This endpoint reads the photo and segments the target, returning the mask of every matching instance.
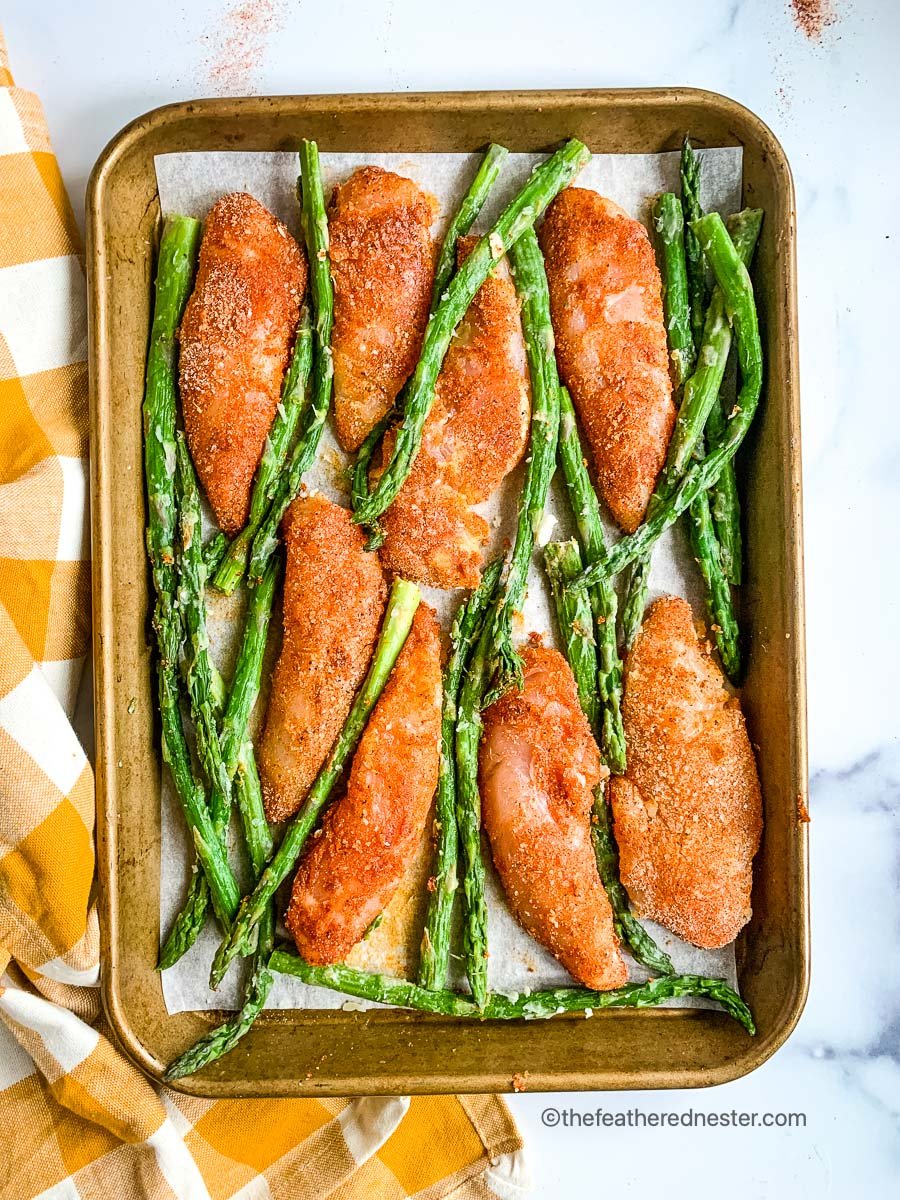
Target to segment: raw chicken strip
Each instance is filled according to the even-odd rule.
[[[549,207],[539,235],[546,262],[558,360],[563,381],[569,389],[589,443],[601,496],[621,528],[631,533],[641,521],[665,457],[675,418],[670,382],[660,276],[645,227],[594,191],[570,187],[561,192]]]
[[[334,282],[334,412],[337,437],[344,450],[355,451],[372,428],[390,409],[397,395],[416,365],[428,317],[435,254],[429,230],[438,212],[437,202],[410,180],[371,165],[357,170],[345,183],[335,188],[329,208],[330,257]]]
[[[275,415],[307,281],[307,260],[285,226],[249,194],[235,192],[220,199],[209,213],[201,246],[196,283],[181,325],[179,370],[185,429],[198,474],[221,529],[234,535],[246,523],[253,477]]]
[[[556,651],[533,643],[523,652],[524,690],[512,690],[485,711],[480,766],[483,823],[489,836],[494,860],[514,915],[531,935],[548,948],[575,978],[590,987],[606,990],[626,983],[627,971],[613,928],[611,908],[597,871],[590,833],[593,791],[603,775],[599,753],[579,703],[574,679],[565,658]]]
[[[434,403],[424,428],[423,441],[410,475],[382,521],[387,537],[381,554],[386,566],[408,578],[437,588],[476,587],[479,581],[484,547],[489,539],[489,524],[470,507],[488,499],[521,458],[527,445],[530,410],[530,390],[517,295],[505,265],[501,264],[480,288],[449,349],[437,383]],[[462,262],[478,239],[461,239],[459,257]],[[385,462],[393,449],[393,435],[387,435],[384,447]]]
[[[732,941],[751,915],[752,860],[759,846],[762,826],[761,796],[755,761],[738,700],[727,693],[720,670],[696,636],[690,606],[681,598],[667,597],[653,603],[626,664],[623,715],[628,754],[627,775],[609,780],[615,835],[619,847],[621,877],[637,914],[660,922],[681,937],[703,948],[718,948]]]
[[[386,587],[378,556],[364,551],[364,536],[347,511],[320,495],[296,499],[282,522],[287,554],[284,590],[284,641],[275,672],[258,756],[267,817],[272,822],[292,815],[299,807],[336,739],[371,660],[386,602]]]
[[[441,692],[440,632],[433,610],[421,603],[405,644],[357,748],[344,797],[326,813],[320,833],[314,837],[296,875],[285,921],[303,957],[316,964],[342,962],[391,900],[423,836],[438,778],[441,724]]]

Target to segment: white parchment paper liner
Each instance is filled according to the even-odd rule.
[[[194,152],[159,155],[155,162],[162,211],[204,217],[217,199],[229,191],[248,190],[297,232],[296,155],[289,153]],[[510,994],[572,983],[565,970],[512,920],[487,853],[491,989]],[[360,166],[372,163],[410,177],[438,198],[443,212],[432,233],[440,238],[480,161],[479,154],[321,154],[325,194]],[[425,838],[420,854],[378,928],[352,953],[350,963],[414,978],[424,906],[424,884],[431,870],[431,841]],[[578,186],[594,188],[647,224],[649,203],[658,191],[678,189],[678,153],[648,155],[595,155],[578,178]],[[161,977],[168,1012],[237,1006],[242,972],[234,968],[215,994],[207,986],[209,967],[219,939],[218,929],[210,920],[192,950]],[[180,812],[165,775],[163,781],[160,915],[164,936],[184,898],[192,857]],[[702,585],[680,524],[659,541],[653,559],[650,597],[673,592],[690,600],[697,618],[704,616]],[[704,150],[702,205],[728,215],[740,206],[742,149],[738,148]],[[736,985],[734,948],[702,952],[649,922],[651,933],[670,954],[679,971],[725,978]],[[211,641],[215,659],[228,678],[242,629],[243,595],[226,599],[209,594]],[[270,1007],[318,1009],[371,1007],[364,1003],[279,975],[268,1000]],[[542,631],[550,644],[557,644],[549,592],[536,554],[519,634]],[[307,485],[347,504],[346,486],[341,473],[346,460],[328,428]],[[511,154],[477,225],[483,230],[521,186],[540,155]],[[495,549],[513,537],[517,496],[522,482],[521,468],[481,510],[492,525]],[[551,539],[573,533],[561,480],[555,479],[548,510],[556,522]],[[460,594],[426,591],[426,599],[436,607],[446,632]],[[276,653],[281,618],[275,614],[269,655]],[[455,984],[463,987],[462,963],[455,963]],[[646,978],[646,971],[631,963],[631,978]],[[669,1003],[682,1006],[705,1003],[683,998]],[[256,712],[264,711],[265,692]]]

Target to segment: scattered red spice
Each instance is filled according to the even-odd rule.
[[[282,0],[243,0],[224,13],[216,30],[203,39],[210,44],[211,50],[207,65],[207,75],[213,90],[222,95],[238,95],[256,90],[254,76],[263,63],[269,39],[283,24]]]
[[[821,40],[824,30],[835,22],[837,17],[832,0],[791,0],[795,25],[809,39],[815,41]]]

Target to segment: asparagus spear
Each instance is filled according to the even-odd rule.
[[[626,747],[621,715],[622,665],[618,650],[616,631],[617,597],[612,582],[604,577],[590,589],[598,663],[598,683],[602,712],[600,743],[605,762],[613,774],[623,774],[626,768]],[[598,499],[590,479],[578,431],[574,409],[568,391],[560,388],[560,413],[559,456],[584,558],[587,563],[593,562],[605,552],[605,543]]]
[[[645,522],[634,533],[623,538],[583,571],[575,585],[578,589],[592,586],[599,579],[612,577],[633,561],[645,555],[659,537],[692,503],[720,477],[722,467],[734,457],[753,421],[762,388],[762,350],[752,286],[742,255],[738,253],[720,216],[712,212],[693,225],[717,280],[707,315],[697,368],[686,384],[682,413],[687,405],[689,389],[701,394],[692,398],[690,410],[693,415],[677,441],[674,433],[666,466],[656,493],[661,493],[658,505],[652,499]],[[739,397],[721,440],[709,446],[706,456],[683,469],[693,452],[712,403],[717,397],[731,342],[730,321],[734,321],[742,379]],[[730,220],[732,229],[739,241],[754,245],[762,220],[761,210],[746,210]]]
[[[227,704],[222,696],[218,698],[217,717],[221,717],[220,728],[221,755],[229,780],[234,778],[242,750],[241,744],[246,735],[247,725],[258,694],[268,626],[280,564],[274,558],[268,565],[261,584],[250,592],[244,635]],[[190,949],[204,924],[210,894],[203,873],[194,873],[184,905],[177,915],[160,954],[158,969],[166,969]],[[243,774],[239,772],[236,790],[239,808],[246,827],[247,819],[266,823],[258,783],[254,794],[248,796]],[[248,805],[253,815],[248,817]]]
[[[512,686],[522,687],[522,665],[512,639],[513,615],[522,608],[534,546],[539,533],[554,470],[560,420],[560,390],[549,305],[549,293],[543,258],[533,229],[528,227],[510,249],[510,259],[521,304],[522,322],[531,383],[532,403],[530,443],[525,480],[519,504],[516,535],[508,569],[491,629],[486,682],[492,685],[483,703],[488,706]]]
[[[447,231],[436,266],[430,309],[432,315],[441,302],[447,285],[456,270],[456,253],[458,239],[469,231],[480,212],[508,154],[504,147],[491,143],[476,175]],[[372,458],[385,433],[406,403],[406,386],[392,408],[375,426],[360,446],[351,473],[351,503],[354,512],[367,502],[369,491],[369,470]],[[384,532],[377,520],[367,524],[368,537],[365,549],[372,551],[380,547],[384,540]]]
[[[175,665],[181,642],[181,622],[176,610],[175,546],[176,539],[177,510],[174,486],[175,452],[177,333],[191,288],[200,234],[200,223],[192,218],[173,216],[164,221],[158,256],[154,309],[147,362],[143,407],[145,472],[148,496],[147,548],[156,595],[154,622],[162,665]]]
[[[162,756],[170,767],[177,796],[193,837],[199,859],[221,916],[226,919],[235,912],[239,895],[237,885],[214,829],[201,785],[194,778],[182,724],[177,663],[181,639],[181,622],[176,599],[175,549],[177,510],[174,476],[176,457],[176,336],[192,282],[200,229],[199,222],[189,218],[171,217],[164,222],[158,260],[154,308],[143,405],[145,470],[149,495],[147,545],[156,596],[153,622],[159,654],[158,693],[162,726]]]
[[[202,557],[207,579],[212,577],[221,563],[228,548],[228,541],[226,535],[220,531],[211,537],[203,548]]]
[[[229,778],[233,777],[237,768],[239,752],[246,736],[248,722],[259,693],[262,669],[268,630],[280,566],[277,558],[273,557],[268,564],[259,585],[250,591],[243,638],[235,668],[227,704],[221,724],[221,739],[222,755]]]
[[[601,709],[597,687],[597,656],[590,609],[586,593],[574,593],[568,589],[568,583],[578,576],[582,568],[582,558],[576,541],[572,539],[565,542],[551,542],[544,549],[544,566],[550,584],[558,626],[565,652],[575,680],[580,704],[592,731],[596,732],[600,724]]]
[[[740,662],[738,630],[729,583],[723,573],[719,544],[712,521],[708,496],[705,492],[696,498],[689,511],[688,519],[693,547],[706,587],[706,597],[712,629],[723,664],[730,678],[736,678]],[[690,339],[685,249],[681,226],[675,219],[657,224],[663,249],[663,274],[666,290],[666,315],[673,360],[677,362],[679,330],[686,331]],[[626,645],[632,645],[642,621],[648,588],[650,560],[649,556],[634,563],[625,606],[623,623]],[[675,212],[681,219],[681,207],[675,196],[669,193],[664,197],[666,208]],[[703,432],[696,440],[695,454],[703,456]],[[715,400],[710,411],[719,410],[719,403]]]
[[[750,1034],[755,1034],[755,1026],[749,1007],[724,981],[693,975],[667,976],[606,991],[595,991],[584,987],[561,988],[509,996],[492,993],[483,1010],[460,994],[446,990],[428,990],[410,982],[341,965],[319,967],[310,965],[297,955],[283,949],[276,949],[268,963],[273,971],[291,975],[310,985],[325,987],[374,1002],[457,1017],[500,1020],[548,1018],[564,1012],[585,1012],[614,1007],[644,1008],[654,1006],[669,998],[687,996],[703,997],[714,1000]]]
[[[596,736],[602,715],[595,684],[598,672],[599,649],[591,636],[591,613],[585,593],[574,593],[569,586],[581,571],[581,558],[576,541],[552,543],[545,548],[545,563],[551,584],[558,621],[568,660],[574,675],[581,705]],[[591,827],[591,835],[598,872],[611,905],[615,933],[626,944],[636,960],[652,970],[665,975],[672,975],[676,972],[671,961],[631,912],[628,898],[619,876],[619,860],[604,784],[603,780],[595,789]]]
[[[495,608],[484,606],[480,623],[473,628],[471,635],[474,646],[463,676],[456,714],[454,751],[456,772],[456,816],[464,863],[463,886],[464,909],[463,942],[467,977],[476,1005],[483,1007],[487,998],[487,909],[485,895],[485,874],[481,843],[481,804],[478,780],[478,755],[482,729],[481,708],[487,677],[487,658],[491,641]],[[496,577],[491,591],[496,591]]]
[[[430,893],[427,916],[421,946],[418,980],[421,987],[433,990],[444,986],[449,966],[452,908],[457,885],[457,862],[459,838],[456,812],[457,794],[455,751],[457,715],[463,672],[487,610],[492,601],[502,566],[502,557],[486,567],[479,586],[457,611],[450,634],[451,653],[444,675],[442,721],[441,765],[436,802],[436,820],[438,832],[433,888]]]
[[[215,573],[212,585],[227,595],[233,592],[243,575],[251,545],[273,499],[299,421],[309,397],[309,378],[312,361],[312,334],[308,307],[303,306],[289,366],[283,381],[278,411],[267,438],[254,481],[247,524],[230,543],[227,553]]]
[[[463,200],[446,233],[436,265],[431,304],[431,313],[436,310],[450,281],[456,270],[457,243],[459,238],[467,234],[477,218],[496,180],[509,153],[506,148],[497,144],[490,144]]]
[[[691,226],[691,222],[703,215],[699,197],[701,169],[701,161],[691,146],[689,139],[686,135],[682,144],[680,163],[681,197],[684,225],[684,238],[688,300],[690,311],[690,324],[694,346],[699,347],[703,336],[707,299],[707,288],[703,255],[698,239]]]
[[[179,561],[179,598],[186,634],[186,663],[187,683],[197,740],[197,750],[211,786],[210,812],[221,839],[230,811],[231,787],[219,740],[215,706],[211,692],[212,674],[204,597],[205,571],[202,560],[200,495],[197,481],[184,435],[178,431],[176,438],[177,487],[180,499],[181,553]]]
[[[274,945],[275,917],[273,900],[269,904],[259,927],[258,943],[252,968],[244,990],[243,1003],[235,1016],[204,1036],[171,1064],[165,1073],[164,1080],[171,1081],[192,1074],[228,1053],[248,1031],[263,1009],[273,982],[269,959]],[[259,878],[272,852],[272,836],[262,811],[262,796],[252,746],[246,741],[240,749],[237,792],[244,831],[255,879]]]
[[[740,632],[734,610],[730,584],[723,568],[721,550],[712,516],[709,493],[703,491],[692,504],[687,515],[693,551],[704,581],[710,627],[725,671],[730,680],[736,683],[740,675],[741,664],[740,651]]]
[[[393,583],[379,640],[365,680],[326,762],[309,792],[303,806],[289,823],[278,851],[264,870],[252,893],[244,898],[230,935],[220,946],[213,962],[210,979],[211,985],[215,990],[233,958],[252,949],[252,934],[265,912],[278,887],[293,867],[320,814],[326,805],[344,766],[355,749],[372,709],[381,693],[405,641],[420,600],[419,590],[414,584],[397,577]]]
[[[395,419],[402,404],[402,393],[393,407],[372,429],[359,448],[350,473],[351,491],[351,506],[354,512],[358,507],[366,502],[369,492],[369,472],[372,459],[385,434]],[[380,548],[385,539],[384,529],[377,520],[366,526],[367,538],[365,549],[371,551]]]
[[[186,898],[173,923],[169,933],[160,951],[157,964],[157,970],[165,970],[172,966],[191,948],[205,923],[209,908],[210,895],[205,873],[198,862],[195,866]]]
[[[665,320],[676,386],[681,388],[691,373],[695,359],[695,346],[692,334],[689,294],[689,280],[686,266],[684,236],[684,220],[681,205],[675,194],[666,192],[658,197],[653,209],[654,221],[662,254]]]
[[[489,233],[483,236],[451,280],[427,327],[420,359],[405,393],[402,418],[392,458],[374,489],[356,509],[353,519],[359,524],[371,526],[393,501],[409,474],[421,443],[422,431],[433,401],[435,383],[455,330],[481,286],[496,263],[527,229],[531,228],[557,193],[570,182],[590,157],[590,153],[581,142],[572,139],[534,171],[526,184],[502,214]]]
[[[706,293],[706,285],[703,255],[698,241],[689,223],[704,216],[698,195],[701,163],[686,137],[682,146],[681,161],[681,200],[685,223],[685,245],[691,307],[691,322],[697,339],[702,338]],[[733,459],[724,468],[717,482],[709,490],[709,503],[720,552],[721,568],[730,583],[740,585],[742,572],[742,539],[740,525],[740,503]],[[726,418],[724,397],[720,397],[720,403],[712,405],[705,430],[710,441],[718,442],[724,434]],[[702,522],[706,516],[700,511],[696,518]],[[737,237],[728,225],[737,246]]]
[[[249,583],[254,587],[261,579],[267,563],[277,544],[278,529],[284,513],[299,491],[303,476],[314,461],[331,401],[333,385],[333,361],[331,345],[334,300],[329,257],[329,237],[317,144],[304,139],[300,151],[301,174],[299,184],[302,224],[310,269],[311,291],[314,311],[311,401],[303,410],[298,437],[286,467],[281,470],[274,485],[270,505],[253,539],[248,570]]]

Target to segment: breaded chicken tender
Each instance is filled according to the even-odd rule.
[[[329,207],[330,258],[334,283],[334,325],[332,341],[334,360],[334,415],[338,440],[345,451],[356,451],[372,428],[391,408],[399,391],[417,363],[429,311],[434,268],[434,250],[429,230],[438,212],[438,202],[409,179],[370,165],[357,170],[346,182],[335,188]]]
[[[312,839],[296,873],[285,923],[302,955],[313,964],[341,963],[392,899],[422,839],[438,779],[442,701],[440,632],[433,610],[420,603],[405,644],[371,716],[353,760],[345,795],[326,812],[320,833]]]
[[[180,333],[179,377],[185,428],[197,472],[221,529],[231,536],[243,527],[247,520],[253,477],[277,408],[307,282],[307,266],[304,254],[285,226],[249,194],[235,193],[221,197],[209,214],[202,239],[196,283],[184,315]]]
[[[282,527],[287,551],[283,604],[284,641],[275,672],[258,756],[266,813],[270,821],[284,820],[299,808],[342,727],[356,693],[366,673],[376,643],[388,592],[377,555],[364,551],[364,535],[352,521],[349,512],[320,495],[295,499],[285,516]]]
[[[480,778],[483,823],[489,837],[494,860],[513,914],[531,936],[546,946],[575,978],[591,988],[611,989],[627,982],[627,970],[614,932],[611,908],[598,873],[590,833],[593,792],[603,774],[599,753],[579,702],[574,677],[563,655],[552,649],[530,644],[523,653],[524,689],[510,691],[486,710],[480,754]]]
[[[424,429],[422,443],[411,473],[382,520],[386,538],[381,554],[386,566],[408,578],[438,588],[477,587],[490,527],[471,507],[488,499],[521,459],[527,446],[530,411],[530,388],[517,295],[505,265],[500,264],[479,289],[447,353],[435,388],[435,399]],[[460,240],[459,257],[462,262],[478,240],[473,237]],[[384,442],[383,459],[388,462],[395,438],[389,433]]]
[[[617,523],[628,533],[640,524],[665,457],[675,418],[670,381],[660,275],[645,227],[594,191],[568,187],[550,205],[540,231],[540,242],[545,256],[559,367],[587,435],[600,494]]]
[[[689,604],[680,598],[666,597],[653,603],[626,663],[623,712],[628,758],[627,775],[609,780],[621,877],[637,914],[660,922],[682,938],[702,948],[719,948],[731,942],[751,916],[752,860],[759,846],[762,826],[761,794],[756,765],[739,702],[727,693],[720,670],[697,637]]]

